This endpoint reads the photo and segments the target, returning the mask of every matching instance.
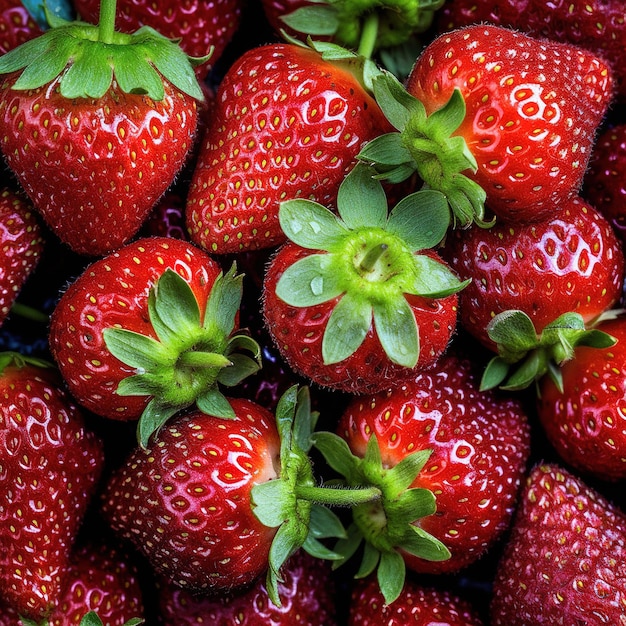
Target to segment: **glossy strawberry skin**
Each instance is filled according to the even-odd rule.
[[[39,368],[7,366],[0,377],[0,437],[2,442],[0,480],[2,499],[0,506],[0,540],[3,545],[0,572],[0,596],[18,612],[33,619],[40,619],[59,601],[67,575],[68,563],[76,535],[95,491],[104,463],[103,448],[99,439],[85,427],[83,415],[62,389],[60,379]]]
[[[563,204],[553,217],[542,222],[515,225],[500,223],[489,229],[475,227],[451,233],[441,254],[462,279],[472,278],[471,284],[462,291],[459,297],[459,318],[465,329],[492,350],[497,349],[485,330],[493,316],[505,310],[519,309],[529,315],[538,332],[564,312],[578,312],[588,323],[620,299],[624,271],[624,255],[620,244],[608,221],[590,205],[577,198]]]
[[[619,124],[607,129],[598,136],[585,178],[583,192],[584,197],[608,219],[622,242],[626,243],[626,124]]]
[[[262,525],[254,515],[249,501],[252,485],[276,478],[279,443],[274,418],[267,410],[248,400],[230,399],[236,418],[222,420],[194,410],[173,420],[160,430],[147,451],[137,448],[108,482],[104,491],[102,509],[113,530],[136,545],[157,572],[178,586],[196,592],[219,592],[249,584],[265,571],[270,545],[276,530]]]
[[[491,622],[494,626],[565,625],[589,623],[590,615],[596,624],[621,624],[626,616],[625,560],[626,540],[626,519],[620,510],[570,472],[552,463],[535,467],[527,478],[510,536],[498,566],[493,588],[494,593],[491,608]]]
[[[209,61],[198,68],[198,72],[202,77],[218,61],[240,24],[242,7],[242,0],[219,0],[215,2],[208,2],[204,0],[162,0],[157,3],[144,0],[117,0],[116,27],[119,31],[131,33],[145,25],[150,26],[166,37],[172,39],[181,39],[181,47],[191,57],[204,57],[213,49]],[[75,0],[74,5],[83,19],[96,23],[99,15],[99,2],[92,0]]]
[[[0,0],[0,53],[3,54],[17,47],[23,43],[40,35],[42,31],[20,0]]]
[[[57,236],[75,252],[88,256],[102,256],[120,247],[138,231],[149,212],[172,182],[185,161],[193,144],[197,121],[196,100],[165,83],[165,98],[159,102],[138,94],[125,94],[115,85],[100,99],[79,98],[71,100],[62,97],[58,90],[58,79],[41,88],[24,91],[11,90],[17,75],[8,75],[3,81],[0,99],[0,146],[7,162],[36,208]]]
[[[278,586],[281,603],[279,608],[269,600],[263,579],[257,580],[250,588],[238,593],[224,594],[217,597],[193,595],[186,591],[167,584],[159,587],[159,603],[162,626],[197,626],[218,624],[222,626],[290,626],[320,624],[331,626],[336,625],[334,587],[328,563],[313,558],[303,551],[299,551],[290,559],[281,572],[284,579]]]
[[[17,193],[7,188],[2,188],[0,192],[0,325],[4,322],[23,285],[37,266],[44,247],[43,233],[38,220],[36,213],[28,201],[21,193]]]
[[[626,412],[626,318],[620,317],[613,320],[603,321],[595,327],[618,339],[612,348],[598,349],[582,346],[576,349],[574,359],[562,365],[563,392],[559,391],[551,380],[547,379],[542,382],[540,395],[538,399],[538,415],[548,439],[562,459],[578,470],[602,479],[614,481],[626,478],[626,436],[624,432],[624,424]]]
[[[103,330],[117,325],[153,338],[157,337],[148,315],[148,298],[150,289],[167,268],[175,269],[190,284],[199,304],[202,316],[212,286],[220,271],[219,265],[201,250],[184,241],[165,237],[152,237],[138,240],[89,265],[63,294],[52,314],[49,333],[50,350],[72,394],[81,404],[97,414],[108,418],[124,420],[137,419],[148,404],[150,398],[145,396],[122,396],[115,393],[120,381],[135,372],[112,355],[104,343]]]
[[[433,365],[446,349],[455,330],[458,298],[456,294],[438,299],[423,298],[410,295],[406,296],[419,327],[420,355],[415,368],[408,368],[392,362],[385,354],[372,324],[363,343],[351,356],[336,364],[325,364],[322,355],[322,337],[329,318],[340,297],[318,305],[307,307],[290,306],[276,296],[276,285],[285,269],[311,252],[291,243],[287,243],[279,249],[270,262],[266,274],[263,292],[263,313],[266,327],[282,356],[295,371],[322,386],[356,394],[374,393],[389,388],[402,381],[414,377],[416,372]]]
[[[615,72],[617,87],[620,98],[626,97],[626,82],[624,78],[624,69],[626,65],[626,23],[624,19],[624,7],[620,1],[610,0],[577,0],[550,2],[543,0],[507,0],[495,3],[490,0],[450,0],[438,13],[438,21],[437,26],[440,31],[447,31],[472,24],[489,23],[518,29],[534,36],[545,37],[558,42],[569,42],[593,51],[610,63]]]
[[[370,435],[376,434],[384,466],[393,467],[410,453],[431,448],[432,454],[412,486],[430,489],[436,496],[437,513],[420,519],[420,527],[444,543],[453,555],[448,560],[433,562],[403,553],[408,568],[421,573],[445,573],[457,571],[479,558],[506,528],[511,519],[530,448],[528,420],[517,398],[505,398],[478,390],[478,382],[469,362],[449,354],[443,356],[436,367],[387,392],[352,399],[339,422],[337,433],[345,439],[354,454],[363,457]]]
[[[423,586],[410,579],[406,580],[402,593],[392,604],[387,605],[379,589],[378,583],[373,576],[357,581],[352,591],[348,626],[405,626],[409,624],[417,626],[482,626],[483,622],[469,602],[444,589]]]
[[[193,241],[210,251],[221,254],[272,247],[286,240],[278,222],[278,206],[280,201],[299,197],[312,199],[325,206],[334,205],[339,184],[356,161],[356,156],[365,142],[391,129],[378,106],[353,75],[336,65],[322,60],[316,51],[289,44],[270,44],[244,52],[228,71],[220,85],[203,146],[200,150],[187,201],[187,225]]]
[[[564,44],[532,38],[512,30],[481,24],[443,34],[430,44],[414,65],[406,84],[407,91],[422,101],[429,115],[448,101],[455,87],[460,89],[466,105],[466,115],[454,134],[463,136],[478,165],[476,173],[466,170],[465,174],[477,182],[487,193],[486,205],[500,218],[515,221],[534,221],[552,214],[562,201],[576,193],[580,187],[590,155],[595,135],[613,95],[611,73],[606,64],[592,53]]]

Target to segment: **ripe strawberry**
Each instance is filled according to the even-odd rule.
[[[598,137],[589,164],[584,183],[583,196],[604,215],[610,222],[623,244],[626,242],[626,124],[618,124],[607,129]]]
[[[490,0],[450,0],[437,14],[437,26],[440,31],[447,31],[472,24],[487,23],[518,29],[532,35],[581,46],[592,51],[607,61],[615,72],[616,86],[621,99],[626,95],[626,82],[624,72],[626,65],[626,26],[623,3],[618,0],[570,0],[566,2],[552,2],[545,0],[506,0],[495,3]]]
[[[360,577],[377,570],[378,581],[386,603],[390,605],[400,594],[403,586],[405,567],[417,572],[433,574],[455,572],[475,561],[492,545],[509,524],[530,448],[528,421],[520,403],[516,398],[501,397],[491,392],[481,392],[469,362],[449,354],[443,356],[437,366],[387,392],[353,399],[340,418],[336,433],[314,433],[314,443],[331,467],[344,475],[349,485],[375,485],[382,490],[382,499],[353,508],[353,523],[348,529],[348,539],[337,544],[334,549],[348,559],[363,541],[366,547],[359,573]]]
[[[27,199],[20,193],[15,192],[8,188],[1,188],[0,193],[0,326],[5,321],[22,287],[37,266],[44,246],[43,234],[36,215]]]
[[[76,535],[94,491],[103,466],[104,459],[100,440],[85,428],[82,414],[63,391],[60,379],[52,368],[45,368],[36,361],[28,361],[16,354],[3,353],[1,358],[2,370],[0,374],[0,429],[1,433],[0,466],[0,597],[21,615],[40,620],[59,602],[68,573],[69,558]]]
[[[43,32],[31,14],[23,4],[21,0],[0,0],[0,53],[3,54],[17,47],[23,43],[40,35]]]
[[[279,219],[283,230],[291,241],[280,248],[268,266],[263,291],[263,313],[267,328],[281,354],[292,368],[320,385],[357,394],[378,392],[414,376],[415,372],[432,366],[447,347],[456,326],[457,292],[464,286],[431,249],[441,241],[447,229],[447,202],[440,192],[424,191],[410,195],[388,214],[387,201],[381,184],[371,176],[371,168],[360,164],[346,178],[339,191],[338,204],[339,218],[321,205],[307,200],[291,200],[280,204]]]
[[[348,626],[405,626],[409,624],[416,626],[481,626],[483,622],[469,602],[444,589],[423,586],[410,579],[406,579],[401,595],[390,605],[386,604],[375,577],[370,576],[358,581],[352,591]]]
[[[589,159],[596,131],[602,121],[612,96],[612,79],[608,66],[592,53],[573,46],[530,37],[516,31],[487,25],[466,27],[440,36],[427,47],[416,62],[406,82],[406,90],[389,74],[375,84],[377,100],[398,131],[371,143],[361,153],[361,158],[378,164],[381,173],[398,181],[416,169],[428,187],[448,194],[456,225],[465,226],[472,221],[485,222],[484,203],[498,218],[515,221],[535,221],[552,215],[555,208],[578,191]]]
[[[167,583],[159,586],[159,607],[162,626],[194,626],[209,625],[230,626],[307,626],[316,624],[330,626],[337,624],[333,581],[326,563],[312,557],[303,551],[298,551],[281,570],[282,578],[278,583],[278,592],[282,601],[280,607],[272,603],[262,580],[257,580],[254,585],[245,591],[216,597],[195,595]]]
[[[514,524],[494,580],[491,616],[493,626],[525,626],[532,625],[569,626],[576,624],[622,624],[626,619],[626,519],[621,511],[571,473],[552,463],[534,467],[527,479]]]
[[[59,238],[81,255],[101,256],[119,247],[136,233],[150,210],[168,187],[184,163],[193,144],[197,121],[196,101],[204,98],[189,60],[175,43],[156,34],[143,31],[130,35],[114,32],[109,13],[103,10],[104,20],[99,26],[64,22],[0,58],[0,72],[4,74],[0,96],[0,145],[7,163],[39,212]],[[105,6],[115,0],[103,0]]]
[[[570,358],[573,344],[590,338],[582,332],[583,328],[620,300],[624,275],[624,255],[620,244],[607,220],[597,211],[578,197],[562,203],[555,215],[540,222],[512,225],[501,222],[488,229],[475,226],[466,230],[452,232],[446,241],[442,255],[462,279],[471,279],[471,283],[459,296],[459,318],[464,328],[491,350],[502,355],[501,363],[514,363],[529,357],[536,365],[522,371],[523,377],[516,382],[524,387],[546,371],[547,364],[553,360],[559,363]],[[573,326],[565,333],[563,316],[574,313]],[[543,356],[537,359],[539,348]]]
[[[561,366],[562,390],[549,377],[541,384],[538,402],[538,414],[547,437],[562,459],[576,469],[603,479],[615,481],[626,477],[626,434],[623,429],[626,412],[626,317],[603,320],[594,328],[606,332],[618,341],[613,347],[603,350],[582,346],[576,349],[574,359]]]
[[[317,43],[313,49],[293,44],[270,44],[245,51],[229,69],[219,87],[213,112],[198,159],[187,199],[187,224],[193,241],[210,251],[221,254],[275,246],[285,240],[278,221],[278,208],[281,201],[300,197],[315,200],[326,206],[335,203],[339,185],[355,162],[357,154],[366,141],[391,129],[374,100],[365,87],[375,69],[372,63],[334,46]]]
[[[239,0],[219,0],[215,3],[204,0],[161,0],[157,3],[146,0],[117,0],[117,24],[121,32],[131,33],[143,26],[149,26],[167,38],[181,40],[181,48],[191,57],[204,57],[210,53],[208,61],[196,67],[201,79],[219,59],[239,27],[243,3]],[[98,20],[100,2],[95,0],[74,0],[74,4],[82,19],[94,23]]]
[[[143,600],[138,570],[125,553],[107,544],[95,545],[81,545],[74,551],[69,565],[63,594],[45,622],[45,626],[79,626],[86,613],[90,611],[96,612],[99,618],[112,626],[121,626],[131,619],[143,616]],[[17,611],[9,604],[0,608],[0,626],[15,626],[19,623]]]
[[[235,331],[242,288],[242,276],[235,276],[235,267],[223,275],[218,264],[203,251],[182,240],[162,237],[140,239],[93,263],[64,292],[51,316],[49,339],[51,352],[71,392],[78,401],[96,414],[113,419],[131,420],[139,418],[139,439],[144,445],[150,434],[177,411],[197,403],[200,408],[214,415],[228,416],[233,413],[218,389],[218,383],[231,386],[258,369],[258,345],[248,337]],[[251,359],[243,352],[251,352]]]
[[[293,386],[282,397],[275,416],[249,399],[230,399],[235,415],[230,419],[216,418],[196,410],[179,415],[154,435],[147,450],[137,447],[105,486],[102,509],[113,530],[125,539],[132,541],[149,561],[156,572],[174,584],[193,593],[223,593],[247,586],[267,571],[266,588],[273,603],[280,605],[277,585],[281,567],[301,546],[315,556],[328,557],[333,554],[318,541],[318,537],[340,536],[344,531],[338,520],[328,509],[312,504],[311,499],[327,495],[332,501],[346,494],[338,490],[316,486],[307,454],[312,424],[305,387],[299,392]],[[375,496],[377,489],[364,494],[369,498]]]

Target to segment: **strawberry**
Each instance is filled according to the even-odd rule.
[[[5,187],[0,190],[0,325],[5,321],[22,287],[37,266],[44,247],[43,233],[39,223],[38,218],[29,201],[20,193]]]
[[[626,185],[624,181],[626,176],[626,124],[619,124],[606,129],[600,134],[595,145],[584,181],[583,196],[608,219],[622,243],[626,243]]]
[[[491,606],[491,625],[496,626],[525,626],[532,625],[569,626],[576,624],[622,624],[626,619],[626,519],[619,509],[573,474],[555,464],[542,464],[533,468],[527,479],[510,536],[499,564],[493,585],[493,600]]]
[[[28,10],[20,0],[0,0],[0,53],[3,54],[17,47],[23,43],[42,34],[42,30]]]
[[[67,576],[71,550],[102,470],[104,461],[101,441],[85,427],[83,415],[63,391],[62,382],[53,368],[46,368],[38,360],[27,360],[17,354],[3,353],[1,358],[0,391],[1,468],[0,475],[1,494],[0,511],[0,597],[21,615],[40,620],[60,601]]]
[[[520,368],[519,377],[508,382],[515,387],[525,386],[551,369],[549,363],[562,363],[572,356],[571,348],[577,343],[591,339],[583,328],[620,300],[624,275],[624,256],[620,243],[607,220],[596,210],[578,197],[561,204],[556,214],[540,222],[512,225],[501,222],[488,229],[475,226],[465,230],[452,232],[447,239],[442,255],[463,280],[471,279],[471,283],[459,296],[459,317],[464,328],[491,350],[500,354],[497,363],[503,367],[502,375],[508,375],[509,365],[524,361],[528,367]],[[502,381],[497,378],[492,384],[498,384]]]
[[[607,61],[615,72],[616,87],[621,100],[626,94],[626,83],[624,72],[626,65],[626,24],[623,4],[618,0],[570,0],[566,2],[553,2],[546,0],[506,0],[495,3],[490,0],[449,0],[438,13],[436,25],[440,31],[447,31],[472,24],[487,22],[501,26],[515,28],[535,36],[578,45],[592,51]]]
[[[626,317],[602,320],[595,327],[616,339],[616,345],[603,350],[582,346],[575,349],[575,358],[561,366],[561,389],[548,377],[542,382],[538,399],[538,415],[548,439],[564,461],[578,470],[606,480],[618,481],[626,477],[626,436],[623,426],[626,409]]]
[[[221,594],[250,585],[266,571],[266,592],[274,604],[281,605],[278,587],[281,567],[301,546],[316,557],[330,558],[335,556],[317,538],[343,535],[343,527],[331,511],[312,502],[323,498],[331,502],[353,502],[356,494],[367,500],[378,496],[378,489],[348,491],[316,486],[308,456],[313,422],[306,387],[299,390],[294,385],[281,398],[274,417],[268,410],[247,399],[230,399],[235,415],[227,420],[194,410],[179,414],[150,439],[148,450],[137,447],[107,483],[103,496],[102,510],[112,529],[123,538],[132,541],[149,561],[157,574],[174,584],[193,593]]]
[[[62,295],[51,317],[49,337],[50,350],[72,394],[83,406],[104,417],[125,420],[139,419],[139,439],[144,445],[152,432],[178,411],[196,403],[204,410],[214,415],[229,416],[232,412],[217,383],[231,386],[258,369],[258,345],[249,337],[236,330],[243,278],[236,275],[234,266],[223,274],[218,264],[202,250],[182,240],[164,237],[140,239],[89,265]]]
[[[285,240],[278,219],[279,202],[287,199],[308,198],[325,205],[334,204],[340,183],[356,161],[356,155],[366,142],[391,128],[365,86],[376,71],[373,63],[335,46],[317,42],[314,49],[293,44],[269,44],[245,51],[229,69],[220,85],[192,179],[187,200],[187,224],[193,241],[208,250],[219,254],[273,247]]]
[[[447,590],[424,586],[410,579],[406,579],[401,595],[390,605],[386,604],[375,576],[370,576],[358,581],[352,591],[351,596],[348,626],[405,626],[409,624],[418,626],[482,626],[482,621],[470,603]]]
[[[357,394],[380,391],[414,376],[415,372],[433,365],[447,347],[456,325],[457,293],[464,286],[431,249],[442,240],[447,228],[447,202],[440,192],[423,191],[410,195],[396,205],[389,215],[384,190],[367,166],[359,165],[346,178],[339,189],[338,216],[321,205],[308,200],[287,200],[280,205],[279,221],[290,241],[278,250],[267,270],[263,292],[263,313],[268,331],[282,355],[292,368],[320,385]]]
[[[113,30],[115,0],[103,0],[102,5],[103,20],[99,26],[57,20],[57,24],[41,36],[9,52],[0,59],[0,73],[6,74],[0,88],[0,147],[9,166],[37,209],[57,236],[80,255],[101,256],[119,247],[136,233],[152,207],[170,185],[185,162],[193,144],[197,123],[197,101],[204,99],[189,59],[175,43],[144,29],[130,36]]]
[[[332,468],[343,475],[349,485],[378,486],[382,492],[381,500],[353,507],[353,522],[348,529],[348,537],[333,548],[348,560],[362,542],[366,545],[357,577],[363,577],[377,569],[377,579],[386,603],[390,604],[401,595],[406,569],[427,574],[456,572],[478,559],[506,529],[511,518],[530,448],[528,420],[521,404],[516,398],[501,397],[493,392],[479,392],[477,378],[469,362],[447,353],[437,366],[384,393],[353,398],[339,420],[336,432],[314,432],[314,444]]]
[[[416,169],[428,187],[442,191],[449,197],[453,225],[465,226],[472,222],[486,223],[485,204],[498,217],[507,221],[535,221],[553,214],[554,208],[578,192],[590,156],[596,131],[602,121],[613,94],[611,73],[606,63],[592,53],[570,45],[534,38],[510,29],[482,25],[467,27],[442,35],[429,44],[417,60],[407,80],[405,89],[388,72],[374,84],[377,100],[398,131],[369,143],[359,157],[376,164],[382,175],[394,181],[402,180]]]
[[[143,616],[143,603],[142,592],[137,568],[121,550],[107,544],[97,545],[79,545],[74,551],[69,565],[63,594],[58,603],[44,622],[45,626],[80,626],[86,613],[93,610],[106,624],[121,626],[131,619]],[[13,607],[9,605],[1,607],[0,626],[14,626],[19,623],[17,613]]]
[[[152,27],[162,35],[170,39],[181,39],[181,48],[191,57],[203,57],[210,55],[208,60],[196,67],[199,78],[203,78],[211,68],[220,58],[239,27],[243,4],[241,0],[220,0],[216,2],[208,2],[201,0],[161,0],[157,3],[146,0],[117,0],[117,22],[120,32],[132,33],[143,26]],[[74,4],[81,17],[88,22],[97,22],[100,2],[95,0],[74,0]]]
[[[318,624],[328,626],[337,624],[334,606],[334,586],[327,564],[300,550],[288,562],[281,571],[282,579],[278,583],[278,591],[282,602],[280,607],[273,604],[261,579],[248,589],[238,593],[233,593],[216,597],[195,595],[167,583],[159,586],[159,606],[162,626],[195,626],[219,624],[219,626],[290,626]]]

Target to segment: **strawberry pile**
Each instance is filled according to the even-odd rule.
[[[475,1],[362,3],[317,0],[51,1],[0,0],[0,408],[0,626],[278,625],[334,626],[428,624],[521,626],[626,623],[626,503],[620,488],[626,476],[626,319],[624,307],[626,215],[625,19],[612,2]]]

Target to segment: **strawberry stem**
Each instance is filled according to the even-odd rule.
[[[337,488],[319,487],[307,485],[295,485],[295,497],[320,504],[343,507],[354,507],[358,505],[380,500],[382,496],[382,492],[379,488],[374,486],[359,488]]]
[[[113,43],[113,35],[115,31],[116,0],[101,0],[100,6],[98,36],[100,42],[107,44]]]
[[[363,23],[362,31],[357,54],[366,58],[371,58],[375,49],[377,43],[379,27],[379,16],[377,12],[373,11],[367,15]]]
[[[181,354],[179,358],[179,364],[184,366],[193,367],[226,367],[232,365],[232,363],[228,358],[221,354],[212,352],[206,352],[190,350]]]
[[[382,256],[388,249],[388,244],[384,243],[380,243],[368,251],[359,264],[359,269],[364,273],[371,273],[375,268],[376,264]]]

